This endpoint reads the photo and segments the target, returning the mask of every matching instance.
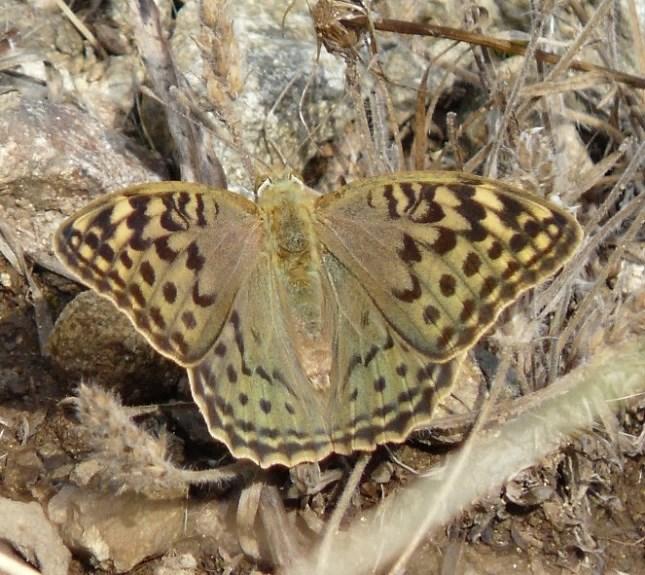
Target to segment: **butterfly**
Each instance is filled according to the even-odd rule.
[[[459,172],[431,171],[403,173],[359,180],[326,195],[318,195],[294,176],[267,180],[259,187],[257,203],[231,192],[186,182],[162,182],[135,186],[98,198],[63,223],[54,237],[54,249],[59,258],[80,281],[113,301],[158,352],[187,368],[192,393],[213,437],[224,443],[236,458],[248,458],[263,467],[319,461],[330,454],[373,450],[382,443],[404,441],[413,429],[429,424],[435,406],[455,383],[461,359],[516,297],[558,270],[573,254],[583,235],[574,218],[561,208],[505,183]]]

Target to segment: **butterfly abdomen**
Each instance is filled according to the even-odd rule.
[[[325,324],[324,290],[322,283],[320,245],[315,234],[313,222],[313,201],[316,196],[300,183],[291,180],[277,183],[265,191],[259,204],[264,214],[268,240],[267,248],[277,284],[282,294],[281,300],[284,307],[282,315],[285,319],[295,345],[295,351],[304,372],[315,387],[320,389],[328,387],[328,375],[331,368],[331,327]]]

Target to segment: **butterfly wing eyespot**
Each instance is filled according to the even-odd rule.
[[[522,293],[559,269],[573,254],[582,237],[580,227],[568,213],[548,202],[498,181],[452,172],[413,172],[394,176],[361,180],[317,201],[317,232],[322,244],[352,272],[388,321],[405,341],[435,362],[446,361],[471,347],[495,320],[501,311]]]
[[[99,198],[63,223],[54,238],[54,248],[61,261],[84,283],[109,299],[130,318],[137,328],[159,352],[185,366],[198,361],[213,344],[226,318],[232,301],[248,271],[253,267],[261,232],[256,205],[232,193],[183,182],[165,182],[137,186]]]

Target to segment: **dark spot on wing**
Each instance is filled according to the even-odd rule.
[[[122,251],[119,255],[119,259],[126,269],[131,269],[133,265],[133,261],[132,260],[127,252],[128,251]]]
[[[139,267],[139,271],[144,281],[150,286],[154,284],[155,280],[155,272],[152,266],[148,260],[144,260]]]
[[[192,311],[186,309],[181,316],[182,321],[187,329],[194,329],[197,324],[196,319]]]
[[[409,235],[410,234],[405,233],[403,235],[403,247],[398,250],[398,255],[404,262],[409,263],[416,263],[420,262],[422,258],[421,253],[418,248],[414,239]]]
[[[437,227],[438,236],[432,245],[433,250],[439,255],[443,255],[449,252],[455,248],[457,244],[457,238],[454,231],[444,227]]]
[[[473,252],[469,252],[463,264],[463,271],[466,277],[470,277],[478,273],[482,263],[480,258],[477,254]]]
[[[186,250],[187,252],[186,267],[191,270],[198,272],[203,268],[205,262],[205,258],[200,252],[199,248],[194,240],[188,246]]]
[[[176,301],[177,293],[177,288],[173,282],[166,282],[163,286],[162,291],[164,298],[167,303],[172,304]]]
[[[435,307],[429,304],[424,310],[423,314],[423,318],[426,324],[436,324],[441,315],[440,311]]]
[[[445,297],[449,297],[455,294],[456,286],[456,282],[455,277],[449,274],[443,274],[439,282],[439,286],[442,293]]]
[[[515,233],[511,238],[509,242],[509,246],[512,251],[517,252],[521,251],[527,244],[528,242],[527,238],[523,234]]]
[[[385,390],[386,386],[386,382],[385,377],[381,376],[374,381],[374,390],[377,392],[382,392]]]
[[[420,298],[422,293],[419,279],[414,273],[409,273],[410,279],[412,284],[411,288],[407,289],[401,290],[394,288],[390,292],[397,298],[407,303],[410,303]]]
[[[216,297],[216,293],[210,294],[201,294],[199,290],[199,282],[196,281],[193,286],[192,292],[192,296],[193,302],[197,305],[201,307],[208,307],[214,304]]]
[[[498,280],[491,276],[488,276],[484,281],[481,288],[480,293],[480,297],[483,299],[487,298],[490,294],[494,291],[498,284]]]
[[[145,299],[141,290],[138,284],[132,282],[128,288],[129,293],[131,294],[137,304],[141,307],[145,307]]]
[[[503,249],[500,243],[496,240],[494,240],[491,245],[488,251],[488,255],[491,260],[496,260],[502,255]]]
[[[110,245],[106,243],[102,243],[98,250],[98,255],[105,260],[110,263],[114,262],[115,255],[114,251]]]
[[[158,328],[163,330],[167,327],[164,319],[159,308],[155,306],[151,306],[148,311],[151,319],[155,324]]]
[[[163,261],[170,262],[174,261],[178,254],[176,251],[169,247],[168,242],[169,236],[163,236],[154,240],[153,244],[158,257]]]
[[[469,299],[462,302],[462,310],[460,316],[460,321],[464,323],[468,321],[473,315],[475,311],[476,307],[475,300]]]

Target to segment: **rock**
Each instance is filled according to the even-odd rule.
[[[72,549],[88,554],[97,568],[126,572],[148,557],[164,553],[182,534],[186,502],[181,500],[161,501],[152,501],[140,496],[130,494],[119,496],[83,490],[72,487],[65,487],[49,501],[48,512],[50,519],[60,526],[63,539]]]
[[[73,549],[90,557],[92,562],[97,568],[120,572],[128,571],[147,558],[165,554],[181,540],[192,538],[215,539],[228,553],[235,553],[240,551],[224,524],[224,519],[228,511],[228,505],[217,502],[191,502],[185,499],[153,500],[134,494],[115,495],[68,486],[64,488],[49,501],[48,512],[50,519],[60,526],[63,539]],[[183,569],[191,569],[189,564]]]
[[[108,388],[117,390],[130,401],[160,399],[183,374],[183,370],[156,352],[136,330],[125,315],[120,312],[111,302],[89,290],[78,295],[62,312],[55,325],[48,342],[52,362],[72,379],[71,384],[77,384],[83,377],[88,378]]]
[[[51,269],[61,269],[51,250],[51,237],[63,219],[102,193],[123,187],[128,184],[163,179],[167,176],[163,164],[151,153],[140,149],[120,133],[107,129],[102,123],[76,107],[56,104],[46,101],[31,101],[14,93],[0,96],[0,219],[11,228],[19,246],[27,256]]]
[[[0,540],[6,541],[30,563],[40,568],[42,575],[67,575],[71,556],[70,552],[63,544],[61,539],[56,530],[47,519],[40,505],[36,502],[26,503],[0,498]]]

